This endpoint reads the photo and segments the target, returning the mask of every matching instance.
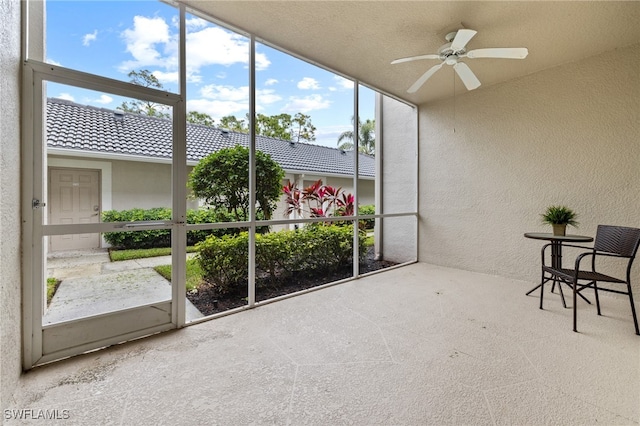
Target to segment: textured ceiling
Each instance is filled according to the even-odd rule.
[[[465,59],[483,85],[478,89],[617,48],[640,42],[640,2],[582,2],[578,1],[556,2],[541,1],[523,2],[494,2],[372,1],[187,1],[183,3],[291,52],[413,103],[420,104],[452,96],[466,91],[450,66],[444,66],[417,93],[409,94],[405,91],[431,66],[438,64],[439,60],[427,60],[391,65],[391,61],[396,58],[437,52],[447,33],[460,27],[473,29],[479,32],[468,44],[467,49],[494,47],[528,47],[530,56],[523,60],[491,59]]]

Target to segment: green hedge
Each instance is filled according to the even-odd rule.
[[[110,232],[104,233],[105,240],[115,248],[126,249],[137,249],[167,247],[171,247],[171,235],[170,230],[149,230],[125,232]],[[135,208],[121,211],[111,210],[102,213],[102,222],[126,222],[171,220],[171,208],[157,208],[145,209]],[[187,223],[191,224],[225,222],[233,221],[233,215],[221,209],[192,209],[187,211]],[[223,229],[188,231],[187,236],[187,244],[191,246],[203,240],[210,235],[222,236],[228,234],[238,234],[241,229],[225,228]]]
[[[361,215],[374,215],[375,213],[375,206],[373,205],[364,205],[359,207],[358,214]],[[364,224],[364,228],[367,229],[374,229],[375,223],[375,219],[366,219],[359,221]]]
[[[313,224],[297,230],[276,232],[256,235],[256,272],[258,276],[268,276],[275,282],[285,279],[295,272],[316,273],[328,273],[347,265],[351,265],[353,260],[353,226],[328,226]],[[248,232],[243,232],[236,236],[228,235],[220,237],[210,236],[196,246],[199,261],[205,278],[221,294],[246,288],[248,273]],[[364,234],[360,233],[359,252],[362,259],[366,254],[365,239]]]

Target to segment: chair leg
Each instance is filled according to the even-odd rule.
[[[627,286],[630,302],[634,323],[636,334],[636,335],[640,335],[640,330],[638,325],[638,321],[635,309],[632,292],[631,285],[629,281],[627,281]]]
[[[540,304],[539,309],[543,310],[543,302],[544,284],[545,283],[544,270],[542,273],[542,277],[540,287]]]
[[[577,284],[574,282],[572,286],[573,292],[573,331],[577,333]]]
[[[557,282],[559,290],[561,297],[562,303],[564,308],[566,308],[566,304],[562,288],[562,283],[559,279]],[[554,279],[554,284],[555,286],[556,282]],[[553,292],[553,289],[552,290]]]
[[[600,315],[601,315],[601,311],[600,307],[598,294],[597,281],[593,281],[593,283],[595,295],[597,310],[597,314]]]

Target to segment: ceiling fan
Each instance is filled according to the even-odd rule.
[[[466,29],[460,29],[446,35],[447,43],[440,47],[437,54],[429,54],[396,59],[390,63],[395,64],[426,59],[438,59],[442,61],[441,63],[432,67],[423,74],[407,91],[409,93],[414,93],[433,75],[445,64],[452,66],[468,90],[473,90],[480,86],[480,82],[466,63],[458,61],[462,58],[467,58],[471,59],[482,58],[523,59],[528,55],[528,48],[486,48],[467,51],[466,48],[467,43],[477,34],[477,31]]]

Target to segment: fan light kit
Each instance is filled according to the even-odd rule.
[[[480,82],[466,63],[458,61],[462,58],[466,58],[470,59],[481,58],[518,59],[524,59],[528,54],[528,48],[486,48],[467,51],[465,46],[478,32],[468,29],[462,29],[447,34],[445,39],[449,42],[440,47],[437,54],[429,54],[396,59],[390,63],[395,64],[426,59],[439,59],[441,63],[430,68],[406,91],[409,93],[414,93],[433,75],[445,64],[452,66],[468,90],[473,90],[480,86]]]

